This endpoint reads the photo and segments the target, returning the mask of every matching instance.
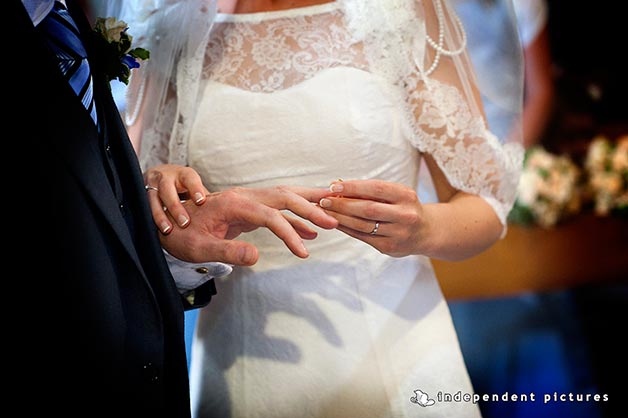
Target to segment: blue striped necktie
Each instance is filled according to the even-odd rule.
[[[53,9],[39,25],[47,35],[47,41],[53,51],[57,55],[60,70],[89,113],[97,126],[97,115],[93,97],[93,89],[92,78],[86,52],[80,37],[78,28],[65,7],[62,3],[56,0]]]

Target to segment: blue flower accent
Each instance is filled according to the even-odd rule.
[[[131,69],[138,68],[140,67],[140,65],[135,58],[128,54],[123,57],[122,58],[122,63]]]
[[[128,85],[131,70],[141,66],[137,59],[144,60],[149,59],[150,54],[146,49],[140,48],[135,48],[131,49],[132,40],[132,36],[128,34],[128,25],[124,22],[112,17],[105,18],[98,18],[95,24],[94,31],[96,43],[100,50],[97,59],[101,65],[103,71],[109,81],[117,79]]]

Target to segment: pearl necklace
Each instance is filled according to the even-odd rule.
[[[444,30],[445,30],[443,6],[442,5],[442,0],[435,0],[434,3],[436,7],[436,11],[438,24],[438,42],[436,42],[426,33],[426,37],[428,44],[436,51],[436,55],[431,65],[425,73],[426,76],[431,74],[435,70],[439,63],[441,55],[444,56],[455,56],[460,54],[465,50],[467,42],[467,36],[462,23],[456,14],[453,15],[454,22],[458,27],[460,31],[462,40],[459,48],[454,50],[448,50],[444,48]]]

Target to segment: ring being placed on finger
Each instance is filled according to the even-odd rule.
[[[376,235],[378,231],[380,224],[380,222],[378,221],[376,221],[373,229],[370,233],[370,235]]]
[[[159,191],[157,187],[152,186],[148,185],[145,185],[144,187],[146,191],[152,190],[157,192]]]

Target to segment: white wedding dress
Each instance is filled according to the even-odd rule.
[[[446,56],[434,71],[412,65],[412,72],[401,74],[403,67],[394,37],[403,31],[398,25],[388,32],[386,54],[376,53],[383,23],[368,7],[361,11],[361,2],[341,1],[289,10],[237,15],[218,14],[205,51],[201,95],[183,154],[212,192],[237,186],[254,187],[293,185],[325,188],[335,179],[382,179],[416,188],[422,152],[432,154],[453,186],[483,196],[503,221],[512,203],[518,163],[486,128],[480,113],[460,90],[462,83],[445,63]],[[420,255],[394,259],[338,231],[320,231],[317,239],[306,243],[311,256],[298,260],[272,232],[262,229],[240,237],[259,247],[259,263],[249,268],[236,267],[231,275],[216,282],[218,294],[199,316],[192,351],[191,371],[192,405],[194,417],[289,418],[479,417],[478,405],[463,401],[442,401],[438,394],[473,393],[447,306],[428,258]],[[421,15],[399,9],[389,15],[418,29],[418,39],[426,40]],[[433,59],[424,44],[413,42],[413,57]],[[415,1],[371,1],[394,9]],[[367,20],[349,19],[347,9],[360,15]],[[403,84],[393,81],[404,74]]]

